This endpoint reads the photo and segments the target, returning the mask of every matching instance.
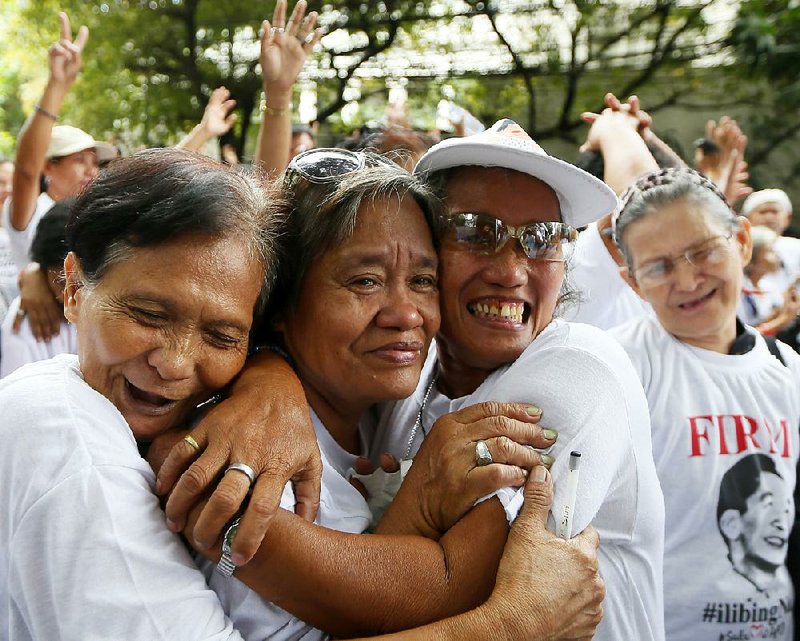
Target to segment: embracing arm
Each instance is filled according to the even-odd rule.
[[[312,624],[339,635],[401,629],[460,613],[484,601],[493,584],[498,560],[507,532],[506,515],[496,498],[483,502],[458,519],[483,491],[495,489],[505,473],[514,474],[515,465],[495,463],[481,468],[475,467],[474,438],[485,438],[496,460],[512,460],[546,477],[539,454],[522,445],[506,450],[507,437],[544,446],[537,416],[526,413],[526,405],[506,406],[486,402],[440,418],[424,442],[394,504],[378,528],[386,534],[362,535],[335,532],[303,522],[287,512],[280,511],[253,562],[236,570],[237,577],[263,596]],[[590,635],[598,621],[593,616],[603,598],[597,575],[596,537],[591,528],[569,543],[557,538],[541,525],[539,539],[537,581],[560,606],[539,610],[536,624],[552,632],[552,638],[572,638]],[[405,518],[391,518],[391,511],[401,505]],[[443,452],[445,444],[458,443],[451,451]],[[507,416],[486,416],[502,409]],[[403,534],[388,534],[392,526]],[[452,499],[452,493],[467,499]],[[561,616],[568,609],[571,616]]]
[[[465,611],[484,601],[491,591],[508,527],[502,507],[497,500],[481,503],[437,542],[416,536],[357,535],[331,531],[307,523],[283,510],[276,518],[252,563],[236,570],[236,577],[265,597],[310,623],[338,636],[398,630],[423,624]],[[526,615],[548,634],[540,638],[571,638],[590,635],[598,621],[597,614],[603,595],[602,583],[597,575],[596,535],[591,529],[570,542],[559,539],[545,529],[546,512],[531,544],[537,551],[533,573],[542,603]]]
[[[183,528],[189,511],[215,482],[229,463],[245,463],[257,471],[258,476],[233,548],[235,562],[242,565],[255,553],[278,507],[284,486],[290,480],[295,483],[296,512],[310,521],[315,518],[319,502],[321,467],[319,451],[302,385],[286,361],[272,352],[263,352],[250,358],[231,389],[231,397],[213,408],[191,432],[202,452],[195,461],[198,452],[184,440],[177,442],[163,463],[149,459],[158,475],[156,491],[163,496],[173,488],[166,506],[168,525],[176,532]],[[227,474],[219,481],[194,528],[194,542],[200,547],[208,547],[217,540],[226,523],[238,512],[250,488],[243,474]]]
[[[559,580],[553,583],[541,580],[543,576],[556,574],[552,571],[556,559],[547,554],[555,548],[569,546],[578,540],[568,543],[553,538],[545,528],[552,499],[552,480],[543,467],[536,467],[526,485],[524,507],[511,529],[497,575],[497,581],[492,595],[486,603],[471,611],[420,628],[382,637],[388,641],[425,641],[434,638],[440,641],[460,641],[464,639],[486,638],[490,634],[493,641],[545,640],[591,638],[602,616],[603,582],[597,575],[585,581],[582,587],[594,589],[594,601],[584,605],[578,595],[562,590],[570,582],[562,580],[566,574],[559,571]],[[598,540],[594,532],[587,532],[580,543],[588,557],[597,549]],[[561,629],[551,625],[554,618],[571,623]],[[561,571],[565,566],[557,566]]]
[[[312,624],[338,636],[401,630],[463,612],[483,602],[490,594],[506,535],[507,525],[500,502],[490,502],[475,509],[437,542],[420,536],[394,536],[347,534],[312,525],[285,511],[278,513],[259,551],[249,564],[236,570],[236,576],[264,597]],[[309,567],[309,559],[314,559],[313,567]]]

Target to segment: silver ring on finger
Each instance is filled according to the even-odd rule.
[[[478,440],[475,445],[475,460],[478,467],[489,465],[493,463],[493,458],[485,440]]]
[[[234,463],[229,465],[225,471],[225,475],[226,474],[231,471],[236,471],[242,473],[248,478],[251,488],[255,482],[256,475],[253,469],[249,466],[245,464],[241,463]]]

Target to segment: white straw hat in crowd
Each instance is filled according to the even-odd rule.
[[[742,206],[741,213],[746,216],[753,210],[762,205],[768,202],[773,202],[779,205],[785,211],[792,212],[792,205],[788,196],[783,190],[777,189],[764,189],[752,193],[746,198]]]
[[[46,159],[62,157],[88,149],[95,149],[98,161],[103,162],[115,158],[118,154],[117,149],[112,145],[94,140],[92,136],[78,128],[66,125],[53,126],[50,142],[46,154]]]
[[[601,181],[584,171],[565,161],[550,156],[514,121],[505,119],[497,122],[488,130],[468,137],[447,139],[433,146],[419,161],[414,170],[414,174],[426,174],[443,169],[464,166],[499,167],[526,173],[546,183],[556,192],[560,205],[562,221],[574,227],[582,227],[617,209],[618,201],[613,191]]]

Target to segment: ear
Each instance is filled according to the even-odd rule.
[[[638,296],[644,300],[646,300],[641,291],[636,280],[630,272],[626,264],[619,267],[619,271],[620,275],[625,281],[635,292]]]
[[[740,255],[743,265],[749,264],[752,258],[753,247],[751,233],[751,223],[746,217],[740,216],[736,218],[738,226],[735,236],[740,246]]]
[[[728,509],[723,512],[719,519],[719,528],[722,533],[728,540],[733,541],[737,540],[741,535],[741,515],[739,511],[734,509]]]
[[[64,314],[66,319],[71,323],[75,324],[78,319],[82,295],[83,283],[83,277],[79,259],[73,252],[69,252],[66,257],[64,263],[64,276],[65,280],[64,297]]]
[[[54,165],[54,163],[49,159],[47,159],[44,164],[43,168],[42,169],[42,175],[47,178],[51,172]]]

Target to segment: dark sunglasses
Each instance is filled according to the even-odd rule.
[[[490,215],[465,212],[442,215],[437,222],[437,233],[442,246],[472,251],[484,254],[493,254],[499,252],[510,238],[516,238],[519,242],[528,258],[533,260],[554,261],[564,261],[562,245],[577,239],[578,233],[574,228],[565,223],[557,222],[537,222],[516,227],[508,225]]]

